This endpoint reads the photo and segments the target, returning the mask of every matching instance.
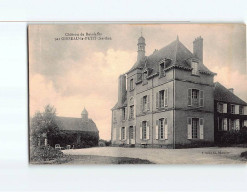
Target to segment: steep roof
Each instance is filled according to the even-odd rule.
[[[221,84],[218,82],[215,83],[214,95],[214,99],[218,101],[226,102],[242,105],[247,105],[247,103],[246,102],[242,100],[237,96],[226,88]]]
[[[164,59],[168,59],[172,62],[167,66],[170,67],[174,65],[185,68],[191,69],[191,67],[189,63],[188,64],[188,60],[196,57],[189,51],[191,50],[187,49],[178,39],[168,45],[159,50],[157,50],[152,54],[135,63],[131,69],[126,73],[128,73],[138,68],[142,69],[145,66],[154,70],[154,72],[158,72],[158,70],[159,62]],[[199,71],[203,73],[214,74],[216,73],[211,72],[204,64],[200,64],[199,67]]]
[[[74,131],[72,130],[79,131],[92,131],[97,132],[98,130],[96,125],[93,121],[92,119],[88,119],[88,122],[83,122],[81,118],[63,117],[59,117],[57,116],[56,118],[58,123],[59,129],[62,130],[67,130]]]

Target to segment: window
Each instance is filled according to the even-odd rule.
[[[199,124],[198,126],[199,120],[198,118],[192,118],[192,139],[198,138],[198,128]]]
[[[192,62],[192,74],[194,75],[198,75],[198,63],[196,62]]]
[[[192,89],[192,105],[197,106],[199,106],[199,90],[195,89]]]
[[[147,139],[147,121],[143,121],[142,124],[142,139]]]
[[[188,89],[188,106],[201,107],[205,106],[204,105],[204,92],[203,90],[193,89]]]
[[[223,119],[219,119],[219,124],[220,126],[219,125],[219,130],[227,131],[228,127],[227,129],[227,118],[221,118]]]
[[[235,105],[231,105],[231,114],[235,114]]]
[[[244,114],[244,107],[243,106],[239,106],[239,114],[242,115]]]
[[[239,130],[240,128],[240,120],[238,119],[234,119],[236,120],[230,120],[230,130]]]
[[[147,84],[148,83],[147,80],[147,72],[146,70],[143,74],[143,84]]]
[[[164,106],[164,90],[163,90],[159,92],[159,102],[160,108],[163,108]]]
[[[160,139],[164,139],[164,119],[159,119],[159,129],[160,135]]]
[[[133,105],[131,106],[130,107],[130,113],[129,118],[132,119],[134,118],[134,105]]]
[[[126,120],[126,108],[122,108],[122,120]]]
[[[144,96],[143,99],[143,110],[146,111],[147,109],[147,96]]]
[[[129,137],[130,139],[134,139],[134,130],[133,126],[130,126],[129,129]]]
[[[156,107],[157,109],[161,108],[165,108],[163,107],[168,106],[168,89],[164,89],[166,90],[162,90],[156,93]]]
[[[122,127],[121,132],[121,140],[124,140],[125,138],[125,127]]]
[[[134,83],[132,78],[130,81],[130,90],[133,90],[134,88]]]
[[[164,72],[165,66],[164,62],[160,64],[160,77],[164,77],[165,75],[165,70]]]
[[[222,103],[218,103],[217,106],[217,110],[219,113],[223,113],[223,104]]]

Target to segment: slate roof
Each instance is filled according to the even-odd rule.
[[[177,39],[168,45],[159,50],[157,50],[152,54],[135,63],[131,69],[126,73],[128,73],[138,68],[142,69],[146,64],[147,69],[148,68],[153,69],[154,73],[158,72],[159,68],[159,62],[164,59],[166,58],[166,59],[170,60],[170,63],[166,65],[166,68],[176,65],[176,67],[180,67],[185,68],[191,70],[191,66],[188,62],[188,60],[196,57]],[[199,67],[199,72],[209,74],[216,74],[212,72],[203,64],[200,64]]]
[[[214,94],[214,99],[218,101],[226,102],[242,105],[247,105],[247,103],[246,102],[242,100],[237,96],[226,88],[221,84],[218,82],[215,83]]]
[[[58,117],[57,115],[56,119],[58,123],[58,124],[60,130],[77,131],[92,131],[97,132],[98,130],[96,125],[93,121],[92,119],[88,119],[88,122],[84,122],[83,123],[82,118],[63,117]]]

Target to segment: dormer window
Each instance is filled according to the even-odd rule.
[[[147,72],[146,70],[143,74],[143,84],[147,84]]]
[[[198,75],[199,74],[198,67],[198,62],[193,62],[192,60],[192,75]]]
[[[165,75],[165,70],[164,72],[165,66],[164,62],[163,61],[160,65],[159,69],[159,73],[160,77],[164,77]]]

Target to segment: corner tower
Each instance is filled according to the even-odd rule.
[[[137,47],[138,45],[138,52],[137,61],[138,61],[145,57],[145,48],[146,44],[145,43],[145,39],[142,35],[142,33],[140,38],[139,36]]]

